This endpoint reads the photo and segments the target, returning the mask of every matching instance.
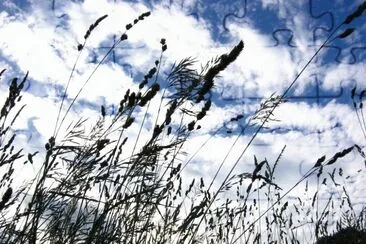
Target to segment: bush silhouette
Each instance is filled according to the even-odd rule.
[[[330,236],[321,237],[317,242],[317,244],[326,244],[330,243],[335,244],[340,244],[347,243],[351,244],[366,243],[366,233],[365,231],[361,231],[353,227],[348,227],[338,231],[338,232]]]

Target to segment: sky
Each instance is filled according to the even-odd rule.
[[[211,178],[238,135],[243,124],[259,107],[260,102],[274,93],[281,95],[327,37],[362,2],[357,0],[303,0],[299,1],[277,0],[226,0],[216,1],[200,0],[174,1],[68,0],[2,0],[0,4],[0,70],[7,69],[0,81],[0,103],[6,98],[9,82],[13,76],[22,77],[29,70],[23,101],[28,104],[13,130],[18,133],[18,143],[31,151],[40,150],[53,132],[61,98],[71,71],[78,54],[77,48],[90,24],[103,15],[109,14],[94,31],[81,55],[67,94],[66,104],[69,104],[89,75],[114,41],[125,31],[125,26],[142,13],[151,11],[151,15],[128,31],[128,40],[122,43],[104,61],[80,95],[66,120],[65,125],[82,117],[96,119],[100,114],[100,106],[104,104],[108,116],[113,116],[117,105],[128,88],[137,86],[143,75],[160,55],[160,39],[165,37],[168,47],[162,58],[162,71],[158,79],[163,82],[173,64],[187,57],[194,57],[198,60],[197,67],[220,54],[230,51],[242,39],[245,48],[236,61],[216,78],[212,107],[201,130],[194,132],[185,152],[193,152],[210,137],[209,142],[199,152],[186,170],[188,176]],[[272,164],[285,145],[287,145],[277,169],[277,181],[282,188],[289,188],[322,156],[332,157],[335,153],[356,143],[364,148],[366,141],[354,110],[350,96],[352,88],[357,86],[357,92],[366,88],[365,76],[366,54],[365,16],[361,16],[349,26],[356,29],[349,38],[335,40],[323,49],[298,80],[289,93],[288,102],[279,106],[274,115],[278,121],[270,122],[255,140],[238,165],[236,172],[253,170],[253,154],[260,160],[267,158]],[[356,207],[364,205],[366,198],[365,164],[359,154],[355,151],[337,163],[349,177],[346,182]],[[250,131],[239,138],[227,160],[227,164],[219,175],[220,180],[239,156],[254,131]],[[143,130],[143,135],[151,131],[154,119],[151,113]],[[231,118],[240,114],[244,115],[244,120],[237,123],[226,123]],[[151,104],[152,111],[156,111],[159,104]],[[289,196],[298,196],[300,191],[293,191]],[[324,188],[323,198],[330,192]],[[140,110],[140,121],[144,111]],[[131,134],[136,135],[138,127]],[[310,186],[315,188],[314,181]]]

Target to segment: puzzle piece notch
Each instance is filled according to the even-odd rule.
[[[320,19],[324,17],[324,16],[328,16],[330,20],[330,27],[319,26],[315,28],[314,28],[313,32],[315,32],[319,29],[320,29],[329,33],[329,32],[333,30],[334,26],[334,14],[330,11],[325,11],[320,13],[316,15],[314,12],[313,0],[309,0],[308,4],[309,8],[309,12],[310,16],[314,19]]]
[[[355,64],[362,61],[366,59],[366,55],[362,55],[366,50],[366,46],[359,46],[348,48],[342,48],[338,46],[334,45],[325,45],[323,48],[327,50],[335,50],[330,52],[329,51],[324,55],[328,56],[333,54],[335,56],[332,58],[326,57],[326,59],[330,59],[337,63],[342,64],[348,64],[350,65]],[[349,50],[350,55],[350,59],[345,58],[342,54],[346,50],[350,49]],[[318,59],[317,56],[315,61],[319,60]]]
[[[272,32],[272,36],[275,41],[275,43],[272,47],[276,47],[280,45],[286,44],[290,47],[295,47],[297,46],[293,44],[293,40],[294,34],[292,30],[287,28],[279,28],[281,29],[276,29],[276,30]],[[279,33],[289,33],[286,35],[279,35]]]
[[[235,11],[233,12],[228,13],[224,16],[222,24],[225,31],[229,31],[228,26],[227,28],[227,23],[228,19],[233,17],[239,19],[244,19],[247,15],[247,0],[244,0],[244,6],[242,6],[243,12],[241,15],[239,13],[240,11],[236,5],[235,7]]]
[[[324,48],[329,50],[327,55],[334,51],[334,54],[332,58],[326,58],[329,62],[333,62],[347,64],[351,65],[361,61],[365,58],[361,53],[366,50],[366,46],[360,45],[351,47],[347,47],[339,43],[335,44],[326,45]],[[313,46],[319,46],[323,43],[316,43],[322,35],[318,35],[321,30],[327,37],[334,28],[335,24],[335,14],[330,11],[324,11],[319,14],[318,15],[314,14],[314,0],[309,0],[309,12],[311,17],[317,19],[323,18],[325,16],[329,16],[330,21],[330,25],[328,28],[323,26],[318,26],[313,29]],[[352,3],[349,3],[349,6],[358,5],[356,0]],[[347,56],[343,53],[347,52],[344,50],[349,50]],[[341,20],[342,22],[344,17],[343,15]],[[324,2],[320,2],[323,4],[324,6]],[[333,3],[333,1],[330,2]]]

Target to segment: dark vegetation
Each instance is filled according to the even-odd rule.
[[[317,241],[317,244],[323,244],[330,243],[334,244],[353,243],[366,243],[366,232],[358,230],[353,227],[347,227],[349,228],[344,228],[340,230],[336,233],[330,236],[322,237]]]
[[[346,38],[355,30],[347,27],[366,10],[365,2],[332,33],[282,95],[271,97],[261,103],[258,110],[245,121],[242,115],[227,119],[231,123],[245,123],[233,146],[249,127],[256,131],[216,190],[213,186],[223,166],[227,163],[224,159],[210,183],[202,178],[185,183],[182,173],[198,152],[189,152],[192,157],[185,162],[181,158],[185,155],[182,149],[196,129],[202,127],[212,103],[211,98],[215,77],[235,60],[245,48],[241,40],[231,51],[211,60],[199,70],[194,69],[195,59],[187,58],[175,64],[166,78],[159,74],[161,61],[168,47],[166,39],[161,39],[161,56],[154,61],[136,90],[127,90],[119,103],[118,113],[110,120],[106,119],[105,107],[101,106],[101,115],[90,131],[85,129],[86,120],[80,119],[68,125],[64,139],[58,136],[67,114],[95,71],[115,47],[128,39],[127,32],[149,16],[149,12],[142,14],[131,23],[126,25],[126,31],[105,55],[87,80],[62,117],[63,99],[60,108],[54,133],[45,145],[44,153],[34,152],[25,152],[14,143],[15,135],[10,130],[24,107],[21,103],[22,91],[27,75],[22,80],[13,79],[0,115],[0,164],[1,170],[0,243],[223,243],[302,243],[306,242],[337,243],[335,239],[346,238],[348,243],[359,238],[365,238],[365,206],[360,212],[355,209],[344,184],[339,183],[344,178],[342,168],[335,163],[353,151],[365,159],[362,145],[352,145],[332,155],[320,157],[302,178],[286,192],[274,182],[277,167],[285,150],[285,146],[273,162],[260,155],[261,160],[254,156],[254,171],[234,174],[234,170],[256,136],[272,117],[273,112],[281,103],[286,102],[286,96],[308,65],[323,47],[336,39]],[[34,179],[20,187],[13,188],[14,164],[42,164]],[[152,132],[141,148],[137,148],[150,104],[153,99],[160,99],[160,107]],[[316,194],[308,197],[308,179],[315,177],[318,188],[323,184],[337,189],[322,206]],[[362,103],[364,92],[353,89],[352,94],[355,110],[363,132],[365,127]],[[307,197],[285,202],[285,197],[301,183],[307,183],[304,193]],[[85,41],[76,48],[81,53],[95,29],[108,15],[104,15],[92,24],[84,36]],[[137,106],[145,113],[141,122],[135,119]],[[135,138],[130,138],[125,135],[133,127],[139,131]],[[133,147],[131,152],[125,152],[128,143]],[[73,71],[65,88],[66,93],[73,75]],[[266,195],[266,203],[261,202],[261,195]],[[163,87],[159,80],[168,81]],[[338,213],[344,214],[338,219]]]

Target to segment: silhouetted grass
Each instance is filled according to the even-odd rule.
[[[286,102],[286,95],[309,64],[322,48],[333,40],[339,29],[350,23],[364,11],[366,4],[362,4],[359,9],[338,26],[290,84],[283,94],[277,96],[273,95],[261,103],[257,111],[247,120],[217,170],[211,182],[207,183],[203,177],[186,183],[182,173],[192,159],[206,144],[198,145],[199,149],[185,162],[180,159],[184,156],[183,145],[189,142],[192,133],[203,125],[212,103],[211,96],[215,78],[241,55],[245,45],[241,40],[230,52],[211,60],[198,71],[194,67],[196,60],[187,58],[175,64],[166,77],[160,77],[161,62],[168,47],[166,39],[161,39],[161,55],[153,63],[136,90],[128,89],[119,102],[118,111],[111,120],[106,119],[105,107],[101,106],[101,114],[91,130],[85,130],[86,119],[79,119],[68,126],[64,138],[57,137],[71,108],[99,66],[116,46],[127,39],[127,34],[123,33],[120,38],[105,55],[84,83],[62,117],[61,112],[78,58],[71,73],[61,102],[54,133],[45,145],[43,162],[35,161],[38,152],[24,152],[14,144],[14,135],[11,131],[14,122],[25,106],[21,104],[21,94],[27,75],[19,83],[17,79],[12,80],[7,98],[0,114],[0,166],[2,170],[0,213],[0,243],[226,243],[303,243],[305,230],[310,242],[324,243],[322,236],[328,236],[332,231],[342,230],[331,238],[357,233],[364,236],[365,226],[365,208],[359,213],[354,209],[345,184],[340,184],[340,179],[345,179],[342,169],[333,164],[354,150],[365,158],[362,147],[353,145],[328,157],[320,157],[295,185],[285,192],[275,181],[276,168],[285,152],[285,146],[272,164],[262,155],[253,159],[254,171],[233,174],[238,163],[267,122],[274,119],[273,112],[282,103]],[[13,164],[24,162],[43,165],[32,181],[17,189],[13,187]],[[227,158],[234,146],[250,126],[255,132],[223,180],[219,182],[218,175],[227,162]],[[303,182],[307,185],[312,176],[316,177],[318,188],[316,195],[285,201],[285,197]],[[161,99],[153,129],[140,149],[141,135],[153,99]],[[319,205],[319,185],[326,185],[335,190],[324,206]],[[106,15],[92,24],[84,36],[85,42],[78,46],[79,55],[84,49],[87,40]],[[364,90],[360,94],[360,106],[354,106],[363,132],[365,127],[362,103]],[[126,24],[126,30],[149,16],[148,11],[135,19],[132,24]],[[145,112],[142,121],[136,120],[136,107]],[[242,114],[228,119],[228,124],[244,120]],[[345,38],[355,30],[348,29],[335,38]],[[136,137],[130,139],[126,134],[133,129],[138,130]],[[160,80],[165,80],[169,83],[163,89]],[[212,189],[215,182],[219,183],[218,189]],[[128,143],[133,150],[126,152]],[[340,218],[336,213],[345,213]],[[262,194],[266,196],[266,200],[261,199]],[[309,194],[306,186],[304,194]],[[352,99],[357,93],[353,90]]]

